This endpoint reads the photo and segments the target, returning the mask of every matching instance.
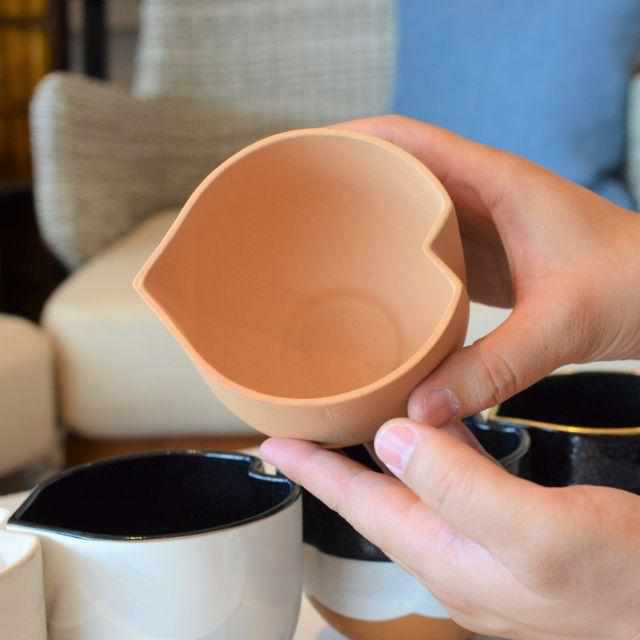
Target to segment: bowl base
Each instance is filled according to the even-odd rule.
[[[458,625],[452,619],[443,619],[429,618],[415,614],[389,620],[375,621],[354,619],[335,612],[321,604],[315,597],[309,596],[310,603],[326,621],[337,631],[350,640],[397,640],[401,638],[405,640],[466,640],[471,637],[471,633]]]

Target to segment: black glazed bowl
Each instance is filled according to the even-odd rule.
[[[550,375],[497,407],[489,415],[489,422],[495,426],[526,428],[531,438],[528,479],[545,486],[565,486],[575,484],[599,485],[622,489],[640,494],[640,376],[633,373],[605,371]]]
[[[303,489],[303,538],[304,542],[327,554],[347,559],[383,562],[390,562],[389,558],[377,547],[360,534],[343,518],[325,505],[313,495]],[[464,420],[466,425],[489,454],[510,472],[517,475],[521,464],[526,458],[529,446],[529,436],[525,430],[511,427],[496,427],[484,423],[478,418],[472,417]],[[343,449],[346,456],[375,471],[382,472],[363,445],[359,445]]]
[[[38,486],[24,503],[10,518],[9,524],[32,527],[75,537],[117,540],[143,540],[190,535],[233,527],[265,518],[291,505],[300,495],[300,488],[281,474],[265,475],[261,460],[252,456],[236,453],[185,451],[167,451],[124,456],[88,464],[64,471]]]

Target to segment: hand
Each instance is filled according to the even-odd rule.
[[[468,285],[471,298],[490,305],[514,307],[509,319],[487,337],[447,358],[411,396],[407,414],[415,420],[439,426],[455,416],[468,416],[503,401],[564,364],[609,359],[622,359],[640,356],[640,297],[637,293],[640,270],[640,217],[612,204],[589,191],[560,178],[523,159],[468,141],[441,129],[403,117],[391,116],[344,123],[342,127],[387,139],[418,157],[443,183],[456,205],[467,266]]]
[[[640,497],[619,490],[587,486],[553,489],[543,488],[510,475],[469,445],[445,431],[400,419],[389,422],[378,433],[375,443],[376,453],[402,480],[368,470],[340,454],[300,440],[268,440],[262,447],[263,456],[347,519],[359,531],[420,580],[445,605],[457,623],[475,632],[522,640],[576,639],[631,640],[640,636]]]
[[[417,156],[443,181],[457,208],[467,265],[469,290],[473,299],[493,305],[515,306],[510,318],[488,337],[449,357],[409,398],[408,418],[391,421],[379,430],[375,443],[376,454],[400,479],[370,471],[338,454],[298,440],[267,440],[262,455],[350,521],[353,526],[426,584],[459,623],[473,631],[526,640],[553,638],[627,640],[640,637],[640,498],[621,491],[597,487],[543,488],[509,475],[475,449],[456,417],[473,414],[506,399],[563,364],[604,359],[623,359],[640,355],[640,296],[636,295],[640,258],[640,223],[634,215],[522,159],[478,145],[431,126],[395,116],[352,122],[341,126],[386,138]]]

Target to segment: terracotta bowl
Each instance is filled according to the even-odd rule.
[[[469,305],[464,284],[464,261],[454,207],[442,185],[418,160],[390,143],[353,133],[327,129],[291,131],[255,143],[224,162],[201,183],[136,279],[136,288],[187,351],[221,401],[247,423],[266,434],[310,439],[341,446],[370,440],[376,428],[389,417],[404,415],[406,399],[412,388],[465,340]]]

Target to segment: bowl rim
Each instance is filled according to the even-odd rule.
[[[605,436],[620,437],[636,435],[640,435],[640,425],[628,427],[587,427],[578,425],[529,420],[510,416],[499,413],[502,402],[489,410],[487,416],[487,422],[502,427],[513,426],[517,428],[532,428],[549,432],[554,432],[593,436]],[[600,374],[620,376],[632,376],[639,378],[638,374],[632,371],[617,371],[605,369],[591,369],[582,371],[553,373],[550,377],[560,377],[578,376],[586,374]]]
[[[347,130],[325,127],[313,129],[297,129],[273,135],[253,143],[234,154],[209,173],[193,192],[163,238],[145,262],[133,281],[133,288],[153,310],[192,360],[198,367],[227,388],[232,389],[254,400],[278,406],[323,408],[340,404],[367,396],[391,384],[402,377],[423,360],[430,351],[440,342],[466,293],[463,281],[437,254],[432,248],[451,215],[456,215],[452,200],[440,181],[425,165],[412,155],[391,142],[372,136]],[[307,137],[339,137],[374,145],[394,155],[420,173],[428,180],[440,195],[442,204],[427,232],[422,248],[423,253],[431,259],[439,272],[451,284],[452,291],[446,306],[431,335],[402,363],[377,380],[360,387],[332,395],[305,398],[271,395],[246,386],[228,377],[204,359],[163,307],[155,299],[146,286],[147,277],[162,252],[170,244],[193,207],[203,193],[219,175],[248,155],[255,153],[263,148],[294,138]]]
[[[36,557],[40,550],[40,542],[37,536],[26,533],[19,532],[9,529],[0,528],[0,546],[3,537],[13,539],[19,538],[21,543],[24,543],[25,546],[19,556],[13,561],[0,566],[0,583],[6,580],[10,579],[12,573],[19,570]]]
[[[270,474],[265,473],[263,461],[255,455],[238,452],[188,449],[182,450],[172,449],[128,454],[99,460],[75,466],[57,473],[37,485],[22,504],[16,509],[7,522],[11,527],[8,532],[23,531],[27,533],[45,532],[88,541],[104,541],[128,543],[163,542],[220,532],[255,523],[268,518],[288,509],[301,499],[302,487],[280,473]],[[229,460],[247,462],[247,475],[265,482],[276,482],[289,485],[291,489],[287,496],[270,508],[236,521],[201,529],[172,533],[137,535],[95,533],[62,527],[45,525],[21,518],[30,507],[49,486],[69,476],[89,469],[143,459],[169,457],[174,456],[189,456],[201,458],[213,458],[217,460]]]
[[[483,419],[481,414],[474,414],[468,418],[473,424],[477,428],[481,430],[490,431],[498,433],[507,433],[516,435],[518,442],[513,451],[500,458],[493,458],[501,465],[506,467],[523,458],[529,451],[531,444],[531,439],[527,430],[518,427],[511,424],[500,424]]]

